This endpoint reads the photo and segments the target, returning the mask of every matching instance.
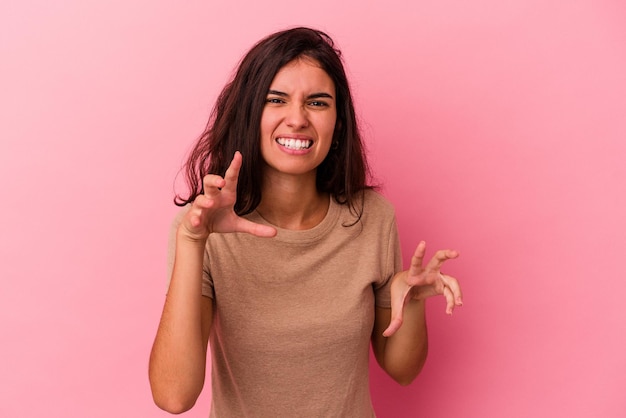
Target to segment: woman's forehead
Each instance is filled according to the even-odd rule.
[[[321,66],[317,61],[312,58],[306,57],[302,57],[291,61],[281,68],[275,76],[271,84],[271,90],[290,89],[315,89],[330,90],[334,91],[335,87],[332,79]]]

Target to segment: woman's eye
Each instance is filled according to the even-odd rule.
[[[327,103],[320,101],[313,101],[309,103],[311,106],[318,107],[322,107],[327,106]]]
[[[282,99],[278,98],[267,98],[266,101],[266,103],[277,104],[284,103],[284,101]]]

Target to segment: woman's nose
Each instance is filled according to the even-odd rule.
[[[294,104],[291,106],[289,106],[288,112],[286,116],[286,124],[290,127],[294,129],[301,129],[307,127],[309,122],[306,110],[302,105],[298,104]]]

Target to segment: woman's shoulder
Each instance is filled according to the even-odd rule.
[[[354,221],[356,216],[358,220],[367,224],[380,223],[386,224],[395,219],[395,209],[391,202],[382,194],[378,191],[374,189],[366,189],[356,197],[350,204],[338,205],[343,207],[344,217],[344,221],[349,223],[348,220]]]
[[[378,213],[384,215],[389,215],[387,214],[395,215],[395,209],[392,203],[382,194],[379,191],[372,189],[365,190],[363,195],[364,203],[363,205],[364,213]]]
[[[172,220],[170,227],[171,230],[176,230],[182,221],[182,220],[185,215],[189,210],[191,208],[191,204],[187,204],[183,206],[178,208],[178,210],[175,214],[174,218]]]

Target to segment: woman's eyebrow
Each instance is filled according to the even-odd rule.
[[[306,97],[308,98],[306,99],[322,98],[326,98],[333,99],[333,96],[327,93],[323,92],[317,92],[319,93],[314,93]]]
[[[334,99],[332,98],[334,97],[330,94],[325,92],[316,92],[318,93],[314,93],[307,96],[307,99],[324,98]],[[276,95],[282,97],[286,97],[290,96],[287,93],[275,90],[268,90],[268,95]]]
[[[274,90],[269,90],[267,94],[270,95],[275,95],[283,97],[287,97],[288,95],[289,94],[280,91]]]

